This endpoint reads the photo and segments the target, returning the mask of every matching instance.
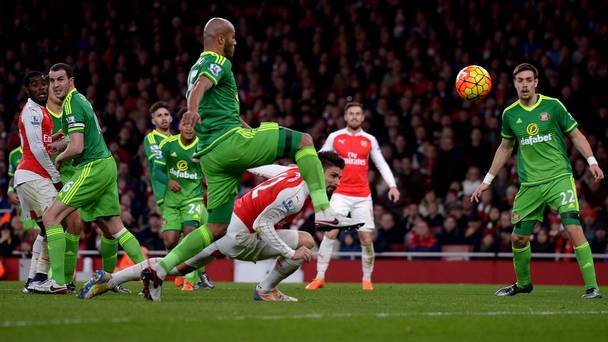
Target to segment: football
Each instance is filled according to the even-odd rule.
[[[484,97],[489,93],[492,87],[492,80],[490,75],[483,67],[475,65],[470,65],[462,69],[457,75],[455,83],[455,88],[458,94],[463,100],[474,101]]]

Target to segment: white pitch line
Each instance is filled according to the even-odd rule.
[[[478,312],[384,312],[364,314],[339,313],[329,314],[316,313],[293,315],[269,315],[247,316],[240,315],[232,316],[221,316],[201,318],[161,318],[157,320],[160,322],[189,322],[212,321],[243,321],[247,320],[262,321],[287,320],[314,319],[343,318],[365,317],[386,318],[413,317],[437,317],[460,316],[492,317],[497,316],[556,316],[565,315],[569,316],[574,315],[608,315],[608,311],[527,311],[522,312],[508,311]],[[83,319],[79,318],[71,319],[39,320],[35,321],[21,320],[16,321],[6,320],[1,322],[0,327],[5,328],[40,326],[56,326],[90,324],[103,324],[130,323],[142,320],[123,317],[124,318],[100,319]],[[152,322],[149,318],[145,322]]]

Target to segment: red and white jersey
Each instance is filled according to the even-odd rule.
[[[382,154],[378,143],[375,137],[360,129],[356,132],[349,132],[347,128],[330,133],[320,151],[335,151],[345,162],[345,166],[340,184],[334,193],[355,197],[367,197],[371,194],[368,177],[369,161],[370,157],[380,172],[385,182],[391,187],[397,186],[392,173]]]
[[[291,220],[311,203],[308,189],[297,167],[282,167],[274,164],[274,170],[279,170],[278,173],[271,174],[273,177],[267,180],[248,192],[240,198],[236,200],[233,211],[241,220],[252,234],[257,231],[253,226],[262,221],[273,226],[281,225],[285,222]],[[267,172],[264,176],[268,176]]]
[[[60,177],[59,173],[56,169],[48,151],[52,140],[52,135],[53,121],[48,111],[45,107],[38,104],[30,98],[20,113],[18,125],[23,155],[15,173],[14,181],[16,186],[25,182],[37,179],[49,179],[54,183],[60,182]]]

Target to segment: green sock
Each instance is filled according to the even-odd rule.
[[[66,244],[65,249],[64,265],[65,271],[65,281],[68,283],[72,282],[75,270],[78,253],[78,248],[80,236],[66,232],[65,235]]]
[[[65,269],[64,264],[66,244],[65,236],[62,225],[49,226],[46,231],[47,237],[48,249],[52,272],[53,279],[60,285],[65,285]]]
[[[114,239],[109,239],[103,236],[102,235],[100,250],[102,258],[103,264],[103,270],[109,273],[113,273],[116,266],[117,260],[118,240]]]
[[[211,244],[214,240],[213,235],[206,225],[201,226],[184,237],[177,246],[170,251],[160,262],[160,266],[168,273],[175,267],[181,263],[189,259],[201,251],[207,246]]]
[[[132,261],[136,264],[141,262],[145,260],[145,259],[141,250],[141,246],[135,236],[125,228],[123,233],[117,237],[117,239],[124,250]]]
[[[200,268],[189,273],[185,276],[185,280],[189,282],[193,285],[194,285],[199,282],[200,278],[201,270]]]
[[[575,255],[584,280],[586,289],[594,288],[599,289],[596,279],[596,277],[592,255],[592,253],[588,242],[586,242],[579,246],[574,248]]]
[[[326,191],[325,178],[322,165],[313,146],[306,146],[297,151],[295,156],[295,160],[304,179],[308,187],[313,204],[316,212],[330,207]]]
[[[513,255],[513,259],[514,265],[517,281],[517,286],[520,288],[525,288],[531,284],[530,274],[530,270],[531,252],[530,243],[526,247],[518,249],[519,248],[512,247]]]

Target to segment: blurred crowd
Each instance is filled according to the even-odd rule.
[[[347,101],[363,102],[366,116],[365,129],[376,136],[397,179],[402,198],[396,205],[386,199],[387,186],[372,167],[370,172],[377,229],[376,252],[462,250],[488,252],[510,251],[510,211],[518,186],[515,156],[510,160],[477,205],[468,199],[487,171],[500,140],[501,112],[516,99],[511,74],[513,67],[522,62],[534,63],[540,70],[539,93],[559,98],[581,125],[604,172],[608,172],[608,94],[608,29],[607,2],[542,0],[535,1],[435,0],[428,1],[364,0],[355,2],[320,0],[202,3],[175,0],[82,2],[75,5],[65,0],[21,1],[0,4],[4,19],[0,24],[0,209],[12,210],[6,199],[8,153],[19,145],[16,118],[26,99],[20,82],[27,70],[47,70],[54,62],[67,62],[75,67],[77,89],[91,101],[103,127],[105,138],[117,161],[122,218],[142,244],[153,250],[165,249],[159,233],[163,223],[151,194],[147,167],[143,152],[143,137],[151,128],[148,107],[157,100],[167,101],[175,114],[185,103],[186,74],[202,50],[202,31],[207,19],[221,15],[236,24],[237,42],[233,65],[244,120],[254,127],[263,121],[277,121],[284,126],[311,133],[318,148],[330,132],[343,127],[342,108]],[[594,253],[605,253],[608,216],[607,183],[593,183],[583,158],[570,147],[584,228]],[[493,90],[487,98],[473,103],[460,100],[452,88],[458,70],[471,63],[485,67],[493,77]],[[547,211],[546,220],[535,228],[532,245],[533,252],[572,252],[572,248],[561,229],[559,216]],[[29,249],[29,243],[14,212],[0,217],[0,253]],[[360,251],[356,233],[341,234],[341,251]],[[93,226],[81,238],[82,249],[95,249],[100,236]],[[312,231],[310,212],[295,220],[291,226]],[[256,181],[245,177],[243,192]]]

